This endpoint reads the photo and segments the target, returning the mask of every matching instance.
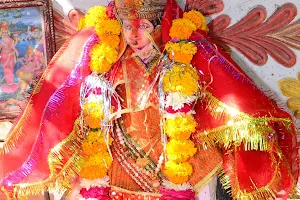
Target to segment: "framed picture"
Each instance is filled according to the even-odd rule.
[[[27,102],[27,100],[35,82],[44,70],[51,58],[55,52],[55,47],[52,8],[51,1],[47,0],[0,0],[0,121],[13,121],[21,113]]]

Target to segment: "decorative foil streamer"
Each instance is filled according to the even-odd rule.
[[[105,135],[105,139],[107,147],[108,150],[112,158],[112,154],[109,147],[109,137],[110,131],[112,128],[111,109],[112,111],[112,99],[113,97],[116,101],[118,105],[118,112],[121,108],[120,101],[116,92],[109,81],[108,81],[106,77],[106,73],[99,75],[94,72],[92,74],[86,77],[84,82],[82,83],[80,93],[80,104],[83,111],[84,107],[84,104],[90,101],[96,102],[103,105],[102,106],[104,114],[104,119],[99,119],[99,123],[101,124],[101,130]],[[82,122],[83,124],[83,120],[82,118]]]

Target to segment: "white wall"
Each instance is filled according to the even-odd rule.
[[[253,64],[248,60],[234,50],[233,58],[242,68],[249,76],[253,78],[256,83],[262,88],[268,89],[269,88],[278,93],[284,102],[286,98],[281,95],[281,92],[277,86],[277,81],[283,78],[288,77],[292,77],[296,78],[298,72],[300,72],[300,66],[299,62],[300,56],[300,51],[293,49],[297,56],[297,62],[295,66],[291,68],[287,68],[283,66],[276,62],[273,58],[269,56],[268,61],[264,66],[257,66]],[[272,15],[278,7],[286,3],[292,3],[296,5],[299,13],[300,9],[300,0],[263,0],[265,1],[257,0],[224,0],[225,7],[222,13],[226,14],[230,16],[232,20],[232,24],[237,22],[243,17],[254,7],[258,5],[261,5],[265,7],[267,11],[268,17]],[[294,20],[298,20],[299,16],[298,14]],[[212,17],[216,17],[216,15]]]

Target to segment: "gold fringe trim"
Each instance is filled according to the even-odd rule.
[[[51,59],[49,63],[45,69],[42,75],[38,81],[38,83],[36,84],[32,93],[34,95],[39,93],[43,84],[45,80],[52,68],[52,67],[65,51],[70,43],[71,37],[64,42],[64,43],[55,54]]]
[[[299,188],[296,183],[294,183],[292,188],[293,188],[291,191],[289,196],[288,199],[293,200],[299,200],[300,199]]]
[[[46,191],[52,190],[62,194],[64,193],[68,193],[72,187],[71,183],[78,175],[80,171],[84,161],[81,155],[81,143],[84,136],[80,129],[78,125],[79,121],[77,120],[74,124],[73,130],[68,137],[58,144],[49,152],[48,157],[48,161],[50,172],[50,174],[48,178],[42,181],[30,183],[17,184],[13,186],[13,191],[4,191],[8,199],[27,199],[31,195],[36,195],[41,194]],[[68,158],[69,158],[67,162],[63,164],[62,160]]]
[[[1,148],[0,149],[0,154],[5,154],[10,152],[17,148],[19,141],[21,141],[22,137],[25,137],[23,133],[24,126],[23,126],[30,118],[30,114],[33,108],[32,102],[31,98],[25,108],[24,113],[27,113],[21,117],[14,128],[12,132],[11,132]]]
[[[210,93],[206,92],[205,97],[208,102],[208,109],[214,118],[223,119],[227,118],[226,122],[225,120],[226,125],[220,126],[207,131],[196,134],[196,137],[202,141],[203,141],[203,148],[206,149],[213,146],[217,143],[222,145],[227,149],[234,145],[235,146],[240,146],[243,142],[245,150],[256,150],[267,151],[271,149],[272,143],[269,138],[269,135],[276,132],[269,126],[269,122],[280,122],[283,126],[289,130],[291,129],[292,120],[287,118],[262,117],[256,118],[230,107],[223,103],[213,96]]]
[[[35,86],[33,92],[32,90],[32,95],[35,95],[39,93],[42,86],[45,80],[48,75],[49,71],[50,73],[49,67],[47,67],[40,78]]]
[[[290,168],[287,160],[285,156],[283,154],[281,157],[283,161],[285,164],[285,166],[288,170],[288,172],[290,176],[292,179],[293,184],[288,199],[295,199],[299,200],[300,198],[300,193],[299,195],[300,190],[298,186],[297,185],[299,181],[299,177],[297,177],[293,176],[293,174],[291,168]],[[298,168],[297,169],[298,171]]]

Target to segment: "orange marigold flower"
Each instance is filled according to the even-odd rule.
[[[207,26],[205,17],[203,16],[201,12],[193,10],[184,13],[183,16],[183,17],[190,20],[196,25],[197,29],[198,29],[208,32],[208,28]]]
[[[85,178],[91,180],[99,178],[103,178],[107,173],[107,169],[110,168],[110,167],[112,163],[112,159],[108,152],[98,152],[98,153],[92,156],[86,160],[82,168],[80,173],[82,178]]]
[[[192,35],[193,31],[197,30],[196,26],[191,20],[183,18],[179,19],[176,19],[172,21],[172,26],[169,34],[171,38],[177,38],[181,40],[185,39],[185,40],[189,38]]]
[[[103,168],[96,166],[83,166],[80,173],[82,179],[83,178],[90,180],[101,178],[105,177],[107,175],[107,171],[109,171],[105,168]]]
[[[104,34],[102,35],[101,36],[101,42],[102,44],[110,46],[112,48],[117,48],[120,42],[120,37],[118,35],[110,34]]]
[[[191,43],[186,43],[182,42],[176,43],[168,42],[165,46],[165,48],[169,54],[169,58],[175,61],[175,62],[182,63],[187,65],[190,64],[191,61],[194,55],[197,51],[197,48],[195,44]]]
[[[182,63],[187,65],[190,64],[191,60],[193,59],[193,55],[189,54],[182,53],[180,52],[174,51],[174,55],[169,54],[169,58],[175,61],[175,62]]]

